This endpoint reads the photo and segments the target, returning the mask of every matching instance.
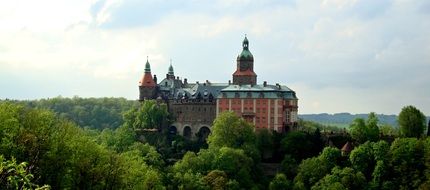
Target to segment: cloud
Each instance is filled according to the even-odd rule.
[[[430,101],[423,98],[430,96],[430,90],[426,83],[430,78],[426,71],[430,70],[430,36],[425,32],[430,30],[428,3],[421,1],[356,0],[346,1],[333,0],[317,1],[250,1],[246,0],[228,1],[197,1],[193,0],[169,1],[162,0],[140,1],[135,0],[65,1],[35,1],[24,8],[14,1],[2,4],[0,10],[0,86],[11,90],[0,93],[0,97],[37,98],[60,95],[103,96],[122,96],[132,99],[137,96],[137,82],[142,75],[147,55],[151,64],[152,72],[162,78],[167,70],[171,58],[176,74],[191,81],[202,81],[207,79],[216,82],[228,82],[236,66],[235,59],[241,48],[242,37],[247,33],[250,40],[250,49],[255,59],[255,69],[259,82],[282,83],[296,90],[301,102],[300,111],[304,113],[327,112],[367,112],[396,113],[406,104],[428,105]],[[423,108],[426,113],[430,114],[429,108]],[[31,88],[26,87],[31,82]]]

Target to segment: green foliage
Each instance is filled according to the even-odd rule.
[[[372,143],[368,142],[367,142],[355,148],[351,153],[349,157],[349,159],[354,169],[363,173],[369,179],[374,168],[376,163],[375,164],[375,159],[373,155]]]
[[[168,124],[169,113],[167,109],[167,105],[162,103],[161,105],[154,100],[146,100],[138,107],[134,107],[124,114],[125,125],[135,130],[150,129],[156,129],[161,131],[163,126]]]
[[[327,125],[312,121],[307,120],[299,119],[298,124],[304,131],[312,132],[318,129],[321,131],[326,132],[339,132],[341,131],[343,127],[339,127],[336,125]]]
[[[365,122],[363,118],[356,118],[350,126],[350,132],[353,139],[355,140],[359,143],[363,143],[367,141],[371,141],[373,142],[378,140],[379,138],[379,134],[378,119],[375,113],[371,112],[368,116],[368,118]]]
[[[392,178],[394,185],[402,189],[417,189],[421,184],[425,182],[426,176],[424,173],[426,169],[425,157],[425,150],[424,146],[429,144],[426,144],[424,140],[419,140],[415,138],[399,138],[394,141],[390,147],[390,151],[392,156],[391,163],[392,170],[390,173],[390,177]]]
[[[396,137],[399,136],[399,129],[398,127],[394,127],[388,124],[383,124],[383,125],[378,128],[380,128],[380,132],[384,135],[388,136],[392,136]]]
[[[422,112],[413,106],[410,105],[403,108],[402,109],[398,117],[398,122],[400,127],[400,131],[403,136],[408,137],[419,137],[424,134],[423,133],[425,129],[426,123],[426,118]]]
[[[272,136],[272,135],[268,129],[264,128],[265,129],[258,130],[257,133],[257,145],[260,153],[262,153],[262,159],[267,159],[271,158],[273,154],[274,142]]]
[[[245,154],[242,149],[236,149],[228,147],[223,147],[219,150],[213,149],[202,150],[197,154],[192,152],[188,152],[184,155],[183,159],[177,162],[173,167],[174,176],[181,178],[174,181],[181,182],[183,176],[177,174],[186,173],[190,173],[206,175],[210,172],[215,170],[224,172],[227,176],[226,180],[233,180],[240,184],[241,187],[246,187],[250,188],[254,184],[252,180],[251,172],[253,165],[253,160]],[[226,186],[228,184],[226,181]],[[211,187],[213,186],[209,184]]]
[[[284,156],[284,158],[281,163],[282,171],[289,179],[293,179],[294,177],[297,173],[298,164],[297,161],[290,155],[288,154]]]
[[[252,184],[251,177],[250,173],[253,166],[253,160],[246,155],[243,150],[239,149],[235,149],[227,147],[222,147],[216,155],[212,167],[216,169],[224,171],[230,178],[236,180],[240,185],[245,186]]]
[[[247,123],[244,119],[239,117],[233,112],[223,112],[216,118],[214,122],[212,127],[212,131],[208,138],[209,147],[216,148],[227,147],[234,148],[243,149],[247,155],[251,157],[255,160],[259,160],[259,154],[257,146],[256,135],[254,132],[254,128],[251,124]]]
[[[62,96],[54,98],[20,102],[32,108],[43,109],[48,109],[54,112],[62,118],[74,121],[79,126],[102,130],[106,128],[114,129],[120,126],[123,122],[122,116],[125,111],[130,109],[133,105],[137,103],[136,101],[127,100],[123,98],[81,98],[76,96],[72,98],[63,98]]]
[[[176,187],[181,190],[186,190],[190,189],[201,190],[208,189],[208,187],[203,179],[203,176],[199,173],[193,173],[192,171],[188,171],[185,173],[175,173],[174,180],[175,178],[175,187]]]
[[[18,163],[17,164],[15,158],[12,158],[12,160],[7,160],[2,156],[4,155],[0,155],[0,188],[3,189],[34,189],[45,190],[50,189],[50,186],[46,185],[40,187],[36,184],[33,181],[34,176],[26,170],[27,166],[27,162]]]
[[[357,189],[357,190],[361,189],[365,189],[366,185],[366,180],[363,174],[352,169],[353,168],[346,167],[342,169],[338,168],[340,167],[335,167],[331,172],[331,174],[327,175],[316,183],[311,189],[313,190],[324,189]]]
[[[118,152],[122,152],[128,150],[130,146],[131,146],[135,143],[136,139],[136,135],[134,131],[132,129],[125,125],[122,126],[113,131],[110,129],[104,129],[98,136],[98,142]]]
[[[224,187],[228,189],[235,189],[244,188],[249,189],[254,187],[256,179],[260,178],[258,171],[254,165],[258,159],[258,152],[256,138],[252,126],[231,112],[225,112],[215,120],[212,132],[209,137],[208,149],[202,149],[196,154],[192,152],[187,152],[182,159],[175,163],[172,169],[173,182],[174,186],[183,187],[190,185],[184,178],[186,174],[195,178],[200,178],[195,180],[204,182],[205,186],[193,187],[194,188],[213,188]]]
[[[337,164],[341,154],[339,149],[328,147],[326,147],[321,154],[317,157],[309,158],[302,161],[298,168],[298,173],[294,180],[296,188],[304,188],[308,189],[310,188],[327,174],[329,174],[332,168]]]
[[[289,154],[289,155],[293,156],[294,159],[299,160],[317,155],[318,155],[319,150],[317,150],[318,152],[314,151],[313,150],[313,149],[315,145],[312,140],[312,137],[306,133],[298,131],[293,131],[295,132],[289,132],[286,136],[286,137],[282,139],[281,144],[281,148],[285,154]]]
[[[378,120],[372,112],[366,121],[362,119],[355,122],[358,142],[366,142],[354,149],[348,157],[341,156],[339,148],[326,147],[317,157],[307,158],[320,153],[321,135],[318,127],[308,133],[298,132],[291,132],[286,135],[261,131],[256,135],[252,126],[231,112],[224,113],[214,122],[207,149],[201,149],[181,137],[166,135],[164,126],[169,122],[166,108],[151,101],[146,101],[128,111],[124,118],[125,123],[121,127],[102,131],[86,128],[80,128],[65,117],[46,110],[31,109],[23,105],[9,102],[0,102],[0,189],[38,189],[37,184],[50,184],[40,188],[65,189],[265,189],[428,189],[430,185],[430,138],[397,138],[391,145],[384,141],[372,142],[377,140]],[[260,170],[260,152],[265,153],[284,151],[279,159],[266,159],[280,161],[283,157],[281,172],[269,182]],[[186,154],[174,164],[171,154],[179,158],[182,154]],[[83,120],[89,120],[86,115],[82,113]],[[148,143],[142,143],[138,141],[152,142],[155,147]],[[184,152],[191,149],[198,153]],[[58,106],[58,108],[67,108],[67,106]],[[294,188],[291,181],[294,178]]]
[[[278,173],[270,183],[269,186],[269,190],[287,190],[292,189],[292,185],[291,181],[289,181],[285,175],[281,173]]]
[[[18,162],[26,162],[25,171],[30,170],[36,180],[30,183],[48,184],[54,189],[153,189],[159,189],[163,187],[162,178],[158,170],[162,162],[153,149],[146,147],[124,145],[126,152],[119,154],[112,149],[107,148],[108,140],[104,143],[97,143],[97,132],[84,130],[65,120],[56,118],[54,114],[48,111],[29,109],[19,105],[8,103],[0,103],[0,152],[6,158],[15,157]],[[122,135],[121,128],[112,135],[117,135],[120,143],[128,135]],[[150,163],[149,167],[146,162]]]

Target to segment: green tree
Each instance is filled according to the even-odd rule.
[[[12,160],[7,160],[2,156],[4,155],[0,155],[0,188],[3,189],[40,189],[38,190],[46,189],[50,189],[50,186],[46,185],[40,187],[36,184],[35,184],[33,179],[35,177],[25,169],[28,167],[26,162],[19,163],[16,163],[16,161],[13,157]]]
[[[213,159],[213,164],[212,168],[223,171],[229,176],[229,179],[233,179],[237,181],[242,187],[246,187],[250,188],[253,183],[251,174],[251,170],[253,165],[253,160],[246,155],[243,150],[239,149],[235,149],[227,147],[222,147],[216,155],[214,161]]]
[[[370,179],[374,168],[376,163],[375,164],[375,159],[373,154],[372,143],[368,142],[365,143],[355,148],[352,151],[349,156],[349,159],[353,168],[358,171],[362,172],[366,177],[368,179]]]
[[[380,126],[380,132],[384,135],[388,136],[392,136],[397,137],[399,134],[399,128],[391,126],[392,125],[386,124],[382,124],[384,125]]]
[[[423,140],[419,140],[415,138],[398,138],[391,144],[390,151],[391,155],[390,168],[392,169],[389,174],[391,179],[393,183],[397,189],[418,189],[419,186],[426,181],[426,177],[425,173],[426,169],[425,156],[425,144]]]
[[[262,159],[267,159],[272,157],[274,144],[273,140],[272,135],[268,129],[264,128],[257,131],[257,142],[258,148],[262,155]]]
[[[256,135],[254,132],[254,127],[243,119],[239,117],[233,112],[223,112],[216,118],[212,127],[212,131],[208,138],[208,144],[210,148],[218,148],[225,147],[236,148],[244,150],[247,155],[251,157],[255,160],[259,160],[259,152],[257,146]]]
[[[350,129],[351,137],[355,140],[360,143],[363,143],[367,141],[367,135],[366,137],[367,132],[366,131],[366,127],[365,120],[361,118],[358,118],[354,119],[350,126]]]
[[[281,148],[285,154],[288,154],[294,157],[294,159],[299,160],[310,157],[318,155],[319,152],[312,152],[313,144],[311,136],[303,132],[297,131],[293,131],[295,132],[289,132],[286,136],[286,137],[282,139],[281,144]]]
[[[371,112],[368,116],[368,118],[366,121],[362,118],[358,118],[354,119],[354,120],[350,126],[350,129],[351,137],[355,140],[360,143],[363,143],[367,141],[371,141],[373,142],[378,140],[379,138],[379,134],[378,119],[375,113]]]
[[[293,179],[295,177],[297,173],[298,164],[297,162],[291,155],[287,154],[284,157],[284,158],[281,163],[282,171],[289,179]]]
[[[292,189],[292,185],[291,181],[289,181],[285,175],[281,173],[278,173],[270,183],[269,185],[269,189],[272,190],[287,190]]]
[[[332,174],[327,175],[319,181],[311,188],[312,190],[325,189],[350,189],[354,190],[365,189],[366,185],[366,180],[364,176],[361,172],[357,172],[352,169],[353,168],[346,167],[342,169],[338,167],[334,167],[331,173]]]
[[[379,138],[379,129],[378,124],[379,120],[375,113],[373,112],[370,112],[366,121],[367,132],[367,136],[368,140],[374,142],[378,140]]]
[[[326,175],[329,174],[333,167],[335,167],[339,160],[341,156],[340,150],[335,148],[326,147],[321,154],[317,157],[309,158],[302,161],[298,168],[298,174],[294,179],[294,183],[295,188],[300,189],[309,189],[316,183]]]
[[[128,146],[129,143],[121,143],[129,151],[119,154],[105,145],[112,143],[99,143],[105,140],[95,139],[99,136],[97,131],[79,128],[71,122],[64,119],[58,119],[52,112],[44,110],[30,109],[20,105],[14,104],[9,103],[0,103],[0,150],[5,158],[16,158],[17,163],[25,162],[25,172],[30,172],[31,176],[26,173],[18,172],[24,174],[25,179],[16,178],[23,182],[28,182],[28,179],[36,179],[30,183],[48,184],[54,189],[158,189],[163,188],[161,174],[157,169],[159,165],[156,160],[161,160],[152,148]],[[22,171],[23,166],[19,163],[18,168],[10,168],[4,171]],[[122,131],[119,136],[123,138]],[[146,162],[151,163],[150,167]],[[106,132],[107,136],[111,132]]]
[[[158,103],[154,100],[146,100],[138,107],[134,107],[130,110],[124,114],[125,125],[129,126],[136,130],[149,129],[153,129],[162,130],[163,125],[167,125],[168,123],[169,114],[167,110],[167,105]]]
[[[408,137],[419,137],[423,134],[426,124],[426,118],[422,112],[413,106],[409,106],[403,107],[398,117],[398,122],[400,127],[400,131],[403,136]]]
[[[82,127],[88,127],[94,129],[98,129],[102,130],[106,128],[115,129],[120,126],[123,122],[122,114],[138,102],[131,100],[127,100],[124,98],[81,98],[76,96],[72,98],[65,98],[60,96],[53,98],[36,100],[26,101],[20,101],[19,103],[27,106],[31,108],[44,109],[48,109],[54,112],[61,118],[71,120]]]

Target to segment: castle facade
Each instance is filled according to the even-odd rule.
[[[298,100],[295,92],[286,86],[278,84],[271,85],[264,81],[262,84],[257,84],[257,76],[254,70],[254,60],[253,56],[249,50],[249,42],[246,36],[242,44],[242,51],[237,58],[237,68],[233,75],[232,80],[227,83],[212,83],[207,80],[202,83],[189,83],[185,77],[183,80],[174,74],[174,70],[171,64],[165,78],[159,82],[156,75],[152,75],[149,61],[146,62],[144,75],[139,82],[139,101],[143,101],[149,99],[155,99],[165,102],[168,106],[169,111],[173,116],[174,122],[169,129],[171,132],[176,133],[188,138],[205,138],[209,135],[213,121],[222,111],[232,111],[254,125],[256,130],[265,128],[271,131],[283,132],[293,130],[297,127],[298,104]]]

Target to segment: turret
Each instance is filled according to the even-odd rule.
[[[257,81],[257,76],[254,71],[253,68],[254,61],[252,53],[249,50],[249,42],[246,36],[245,37],[242,43],[242,48],[243,48],[242,52],[238,55],[237,60],[237,68],[236,70],[233,74],[233,84],[240,85],[255,85]]]
[[[170,59],[170,65],[168,69],[168,74],[167,72],[166,78],[171,79],[175,79],[174,70],[172,65],[172,61]]]
[[[154,95],[155,91],[156,84],[152,76],[151,71],[150,64],[147,58],[147,61],[145,65],[145,70],[144,74],[142,78],[139,82],[139,101],[142,101],[146,99],[152,99]]]

